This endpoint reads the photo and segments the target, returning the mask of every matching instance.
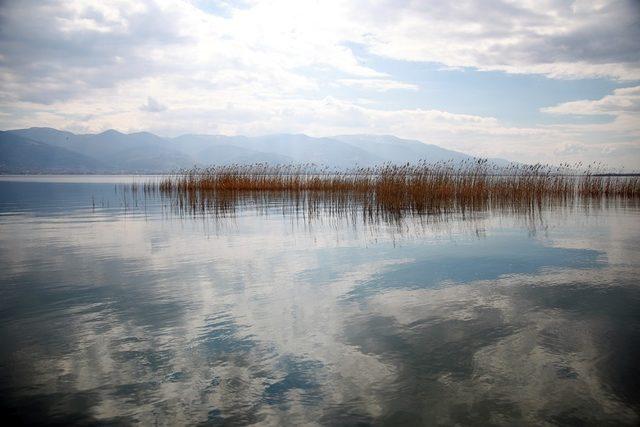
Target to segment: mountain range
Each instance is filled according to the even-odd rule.
[[[408,140],[386,135],[344,135],[318,138],[300,134],[279,134],[255,137],[189,134],[171,138],[158,136],[148,132],[126,133],[110,130],[97,134],[76,134],[51,128],[35,127],[0,132],[0,173],[158,173],[196,166],[260,163],[284,164],[293,163],[312,163],[338,168],[348,168],[357,166],[371,166],[387,162],[396,163],[416,162],[422,160],[430,162],[471,160],[472,156],[414,140]],[[491,159],[496,163],[508,163],[499,159]]]

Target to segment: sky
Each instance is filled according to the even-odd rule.
[[[158,1],[0,0],[0,129],[47,126],[83,134],[115,129],[125,132],[147,131],[166,136],[194,133],[240,135],[303,133],[314,136],[363,133],[396,135],[483,157],[496,157],[525,162],[601,162],[609,166],[640,171],[640,1],[488,0],[449,2],[436,0],[258,1],[172,0]]]

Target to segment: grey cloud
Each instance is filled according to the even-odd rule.
[[[640,12],[631,10],[622,7],[600,15],[595,19],[590,20],[576,29],[568,32],[556,35],[529,35],[525,41],[521,42],[518,50],[513,50],[512,46],[498,47],[495,53],[509,60],[529,61],[533,63],[549,63],[563,61],[569,62],[580,61],[597,64],[626,63],[636,66],[640,65],[640,51],[637,47],[637,40],[640,40]]]
[[[151,54],[157,47],[165,52],[176,51],[193,40],[171,9],[162,8],[151,2],[144,2],[144,10],[129,10],[122,5],[119,16],[108,16],[98,7],[87,3],[79,10],[59,1],[10,0],[0,2],[0,90],[0,99],[48,104],[76,98],[94,89],[111,88],[123,81],[170,74],[178,76],[182,81],[198,79],[193,64],[154,59]],[[353,9],[358,12],[357,21],[371,28],[374,39],[384,35],[385,28],[392,27],[406,17],[422,19],[426,25],[430,22],[447,23],[450,29],[443,36],[453,47],[468,46],[467,56],[474,63],[446,64],[463,66],[474,65],[488,68],[543,64],[558,62],[582,62],[594,64],[620,64],[640,71],[640,50],[635,46],[640,37],[640,7],[635,1],[614,1],[596,13],[573,11],[569,2],[550,0],[538,9],[527,8],[501,0],[473,1],[463,3],[397,1],[387,0],[375,5],[356,2]],[[554,23],[552,19],[573,24],[565,31],[549,34],[538,30]],[[475,49],[476,43],[487,45],[490,49]],[[196,85],[211,85],[211,82],[201,82]],[[221,65],[225,58],[215,58]]]
[[[188,41],[171,15],[150,3],[145,3],[147,10],[139,13],[122,13],[122,23],[112,25],[108,31],[96,31],[82,28],[64,29],[65,23],[81,20],[103,26],[109,24],[102,12],[89,6],[81,12],[70,10],[61,2],[9,1],[0,3],[0,70],[4,79],[11,83],[11,89],[20,100],[46,104],[61,100],[71,99],[93,88],[108,88],[120,81],[154,75],[166,70],[167,64],[157,64],[148,53],[155,46],[169,47]]]
[[[640,51],[637,47],[637,42],[640,38],[640,2],[629,0],[611,1],[598,10],[578,10],[579,3],[556,0],[545,1],[536,8],[528,8],[500,0],[460,2],[425,1],[421,2],[403,1],[399,7],[397,1],[387,0],[372,8],[360,1],[355,9],[364,21],[372,22],[381,28],[392,28],[405,21],[418,34],[429,34],[428,28],[431,23],[448,24],[442,35],[461,54],[458,63],[447,63],[452,66],[476,66],[487,69],[511,69],[517,67],[559,63],[614,64],[633,70],[635,76],[640,76]],[[403,39],[397,40],[380,39],[382,50],[373,45],[374,52],[393,56],[393,49],[387,43],[401,43],[404,38],[409,42],[416,37],[405,34],[409,30],[405,28],[405,33],[400,33]],[[420,52],[411,51],[407,54],[403,46],[398,46],[399,55],[412,55],[419,56]],[[438,61],[438,55],[425,50],[425,59]],[[615,76],[619,70],[610,70],[610,76]]]
[[[147,100],[146,104],[141,105],[140,108],[141,111],[156,113],[157,112],[161,112],[167,110],[167,106],[161,103],[157,100],[151,97],[148,97]]]
[[[555,153],[559,155],[571,155],[582,154],[588,151],[587,147],[583,144],[567,144],[562,147],[556,150]]]
[[[543,23],[545,19],[543,14],[501,0],[471,1],[462,3],[458,2],[423,1],[417,2],[410,0],[387,0],[371,5],[368,1],[358,0],[354,8],[368,19],[374,21],[381,26],[390,25],[406,16],[415,16],[428,17],[434,21],[463,23],[468,22],[480,24],[487,33],[496,31],[502,34],[519,24],[525,23],[529,25]]]

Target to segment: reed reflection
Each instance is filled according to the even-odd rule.
[[[331,218],[370,226],[378,224],[391,225],[403,230],[409,224],[432,225],[449,221],[473,221],[486,216],[512,216],[521,219],[529,229],[535,230],[545,210],[582,209],[586,212],[620,206],[627,208],[637,206],[640,201],[640,180],[638,176],[604,175],[590,168],[580,173],[567,166],[553,168],[544,165],[497,167],[480,160],[472,163],[408,164],[400,166],[389,165],[373,168],[362,168],[344,172],[320,169],[312,165],[291,166],[241,165],[186,170],[139,184],[124,185],[123,192],[131,195],[131,205],[139,205],[139,198],[159,200],[166,211],[179,216],[207,216],[218,220],[233,217],[250,209],[259,215],[280,214],[308,221]]]

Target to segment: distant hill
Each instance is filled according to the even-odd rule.
[[[256,137],[188,134],[173,138],[162,137],[146,132],[126,134],[111,129],[98,134],[77,134],[43,127],[4,131],[0,163],[2,173],[67,172],[129,172],[146,173],[170,171],[193,166],[262,163],[280,164],[287,163],[311,163],[339,168],[347,168],[357,166],[370,166],[387,162],[396,163],[416,162],[420,160],[434,162],[450,160],[459,161],[473,159],[469,155],[413,140],[408,140],[386,135],[345,135],[321,138],[298,134],[281,134]],[[495,163],[508,163],[503,160],[495,159]]]
[[[333,139],[344,142],[369,152],[375,153],[386,161],[400,164],[410,162],[416,162],[416,159],[423,159],[432,163],[452,160],[456,162],[473,159],[472,156],[459,152],[442,148],[436,145],[423,143],[422,141],[402,139],[391,135],[374,135],[361,134],[357,135],[346,135],[332,136]],[[494,163],[500,165],[505,165],[511,163],[503,159],[489,159]]]
[[[395,163],[399,163],[414,162],[418,159],[427,159],[432,162],[451,160],[459,161],[471,158],[468,155],[461,153],[449,150],[430,144],[426,144],[419,141],[401,139],[394,136],[386,135],[343,135],[332,137],[341,142],[347,143],[364,151],[377,153],[378,156],[388,161]]]
[[[294,162],[294,159],[290,156],[267,151],[262,151],[251,147],[250,138],[241,136],[205,135],[184,135],[171,139],[175,148],[188,155],[193,159],[195,164],[202,165],[215,165],[232,164],[236,163],[245,164],[264,162],[275,164],[281,164]]]
[[[104,172],[111,171],[110,167],[95,159],[72,151],[22,137],[6,131],[0,131],[0,173],[81,173]]]
[[[97,160],[109,166],[113,171],[132,172],[155,172],[193,166],[193,159],[176,148],[170,141],[147,132],[126,134],[113,130],[109,130],[99,134],[84,134],[78,135],[49,128],[31,128],[11,131],[11,133],[57,147],[72,151]]]

